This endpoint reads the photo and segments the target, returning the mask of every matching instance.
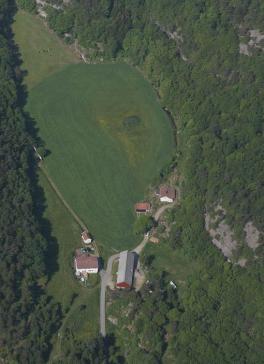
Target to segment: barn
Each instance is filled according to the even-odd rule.
[[[128,289],[132,287],[135,259],[135,254],[132,252],[126,251],[124,251],[120,253],[118,269],[116,286],[119,288],[128,288]]]

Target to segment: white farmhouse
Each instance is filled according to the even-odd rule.
[[[94,274],[98,273],[99,266],[98,262],[98,258],[96,256],[92,256],[86,253],[82,253],[80,249],[78,249],[75,256],[74,261],[75,272],[76,276],[81,277],[86,276],[89,274]]]
[[[171,203],[175,200],[176,196],[176,190],[172,187],[163,185],[163,186],[160,187],[159,193],[160,201],[162,202],[166,202]]]

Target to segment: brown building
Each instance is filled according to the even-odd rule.
[[[164,185],[161,185],[159,191],[159,197],[161,202],[168,202],[172,203],[176,198],[176,189],[172,187]]]
[[[135,212],[138,214],[145,214],[149,212],[150,212],[151,208],[151,204],[148,202],[140,202],[135,204]]]

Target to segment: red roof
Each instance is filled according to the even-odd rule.
[[[75,259],[76,268],[81,269],[94,269],[98,268],[98,258],[95,256],[91,256],[86,253],[81,253],[79,249],[78,251],[77,249]]]
[[[160,197],[167,197],[172,199],[175,200],[176,196],[176,192],[175,188],[168,186],[167,186],[164,185],[160,187]]]
[[[141,203],[136,203],[135,206],[135,210],[138,211],[149,211],[151,207],[151,204],[147,202],[139,202]]]
[[[122,288],[130,288],[131,286],[126,282],[119,282],[121,283],[117,283],[116,286]]]

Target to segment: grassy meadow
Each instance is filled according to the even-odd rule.
[[[44,22],[35,16],[24,11],[20,11],[16,13],[13,29],[15,36],[15,42],[19,45],[19,49],[23,63],[22,69],[27,72],[25,79],[28,88],[31,89],[45,78],[66,66],[66,65],[79,62],[77,56],[52,32],[48,29]]]
[[[89,337],[94,337],[98,334],[99,328],[99,284],[94,283],[94,277],[92,277],[93,281],[90,288],[82,287],[74,277],[73,268],[73,256],[74,250],[80,246],[80,242],[79,227],[68,212],[47,181],[46,177],[40,172],[39,177],[39,181],[45,192],[46,206],[44,217],[45,220],[50,223],[51,246],[49,255],[47,258],[50,263],[50,277],[46,288],[47,294],[53,297],[55,301],[61,303],[62,310],[64,317],[62,325],[59,331],[60,337],[54,335],[53,342],[53,349],[51,357],[51,361],[60,354],[61,345],[64,345],[64,340],[66,332],[74,333],[75,338],[81,340],[85,340]]]
[[[143,199],[145,189],[159,173],[160,169],[171,160],[173,152],[173,137],[169,122],[157,101],[152,88],[137,71],[124,64],[83,65],[70,65],[61,71],[49,77],[30,91],[28,103],[28,110],[37,123],[40,136],[45,142],[50,154],[44,161],[46,168],[66,200],[87,225],[103,247],[106,255],[116,249],[120,250],[133,247],[137,242],[133,232],[134,215],[133,206],[136,201]]]
[[[116,249],[120,250],[135,246],[137,239],[133,234],[133,225],[135,217],[133,213],[133,204],[144,197],[144,190],[158,176],[160,169],[172,158],[174,147],[173,137],[169,122],[162,110],[151,87],[135,69],[123,64],[86,65],[79,64],[75,54],[52,33],[38,17],[19,11],[16,16],[13,29],[23,62],[22,67],[27,73],[25,80],[29,93],[27,109],[36,123],[40,136],[50,153],[43,163],[65,199],[88,226],[99,242],[105,257]],[[65,333],[73,332],[76,339],[85,340],[98,334],[99,306],[99,286],[93,283],[92,288],[84,288],[74,278],[72,263],[74,250],[80,246],[80,228],[73,219],[50,186],[43,174],[39,170],[39,182],[45,194],[45,218],[51,233],[49,259],[50,274],[46,289],[48,294],[61,304],[64,316],[59,335],[54,336],[51,360],[59,358],[61,345],[65,345]]]

